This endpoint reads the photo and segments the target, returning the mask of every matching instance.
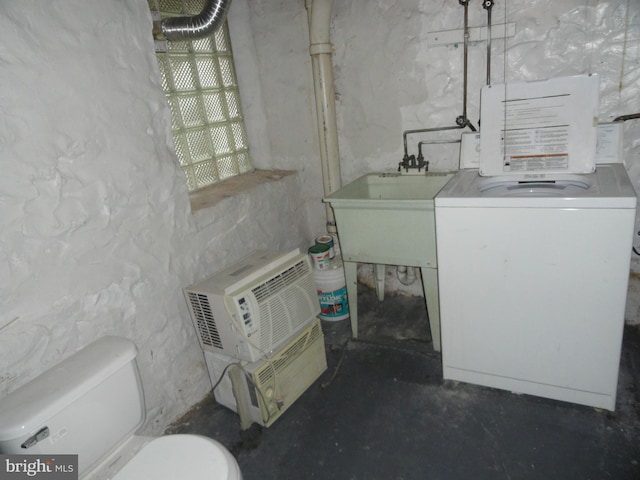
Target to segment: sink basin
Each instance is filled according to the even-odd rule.
[[[333,204],[335,199],[339,202],[343,200],[432,200],[454,174],[450,172],[431,172],[423,175],[402,175],[398,173],[374,173],[363,176],[339,190],[328,196],[326,200]]]
[[[326,197],[324,201],[331,204],[335,215],[343,260],[356,262],[429,267],[436,267],[434,206],[433,199],[455,172],[429,172],[422,175],[403,175],[399,173],[371,173],[363,176]]]

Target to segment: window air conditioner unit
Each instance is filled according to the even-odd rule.
[[[256,251],[223,271],[208,277],[184,289],[185,296],[202,350],[220,353],[250,362],[270,356],[293,336],[311,323],[321,311],[309,258],[297,249],[287,253],[262,251]]]
[[[269,359],[249,363],[207,350],[204,354],[212,384],[215,386],[214,395],[217,402],[240,414],[241,419],[249,424],[255,422],[267,428],[284,413],[319,377],[327,369],[326,356],[320,320],[316,319],[311,325],[293,338]],[[240,370],[234,372],[234,367]]]

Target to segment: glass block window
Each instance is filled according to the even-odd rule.
[[[185,173],[189,191],[193,191],[233,176],[253,170],[250,159],[235,70],[227,21],[210,37],[190,41],[166,42],[166,50],[156,52],[161,74],[162,85],[168,101],[172,116],[172,128],[176,153],[180,164]],[[161,18],[176,16],[190,16],[200,13],[204,6],[204,0],[148,0],[151,11],[159,11]]]

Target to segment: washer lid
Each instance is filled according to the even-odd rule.
[[[210,438],[196,435],[170,435],[154,439],[142,448],[139,453],[117,473],[112,480],[139,480],[143,479],[166,480],[184,479],[195,480],[238,480],[240,476],[236,461],[224,447]]]
[[[542,81],[487,85],[481,89],[480,175],[487,176],[499,175],[591,173],[595,170],[595,159],[599,102],[599,82],[596,74],[555,78]]]
[[[601,164],[593,174],[573,175],[537,175],[528,180],[516,179],[509,177],[481,177],[476,169],[468,169],[459,171],[434,199],[435,207],[468,207],[531,208],[636,208],[636,194],[623,164]]]

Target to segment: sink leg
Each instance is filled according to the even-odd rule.
[[[440,315],[439,304],[439,296],[438,287],[437,268],[421,268],[421,273],[423,286],[433,345],[434,351],[441,351]]]
[[[357,263],[344,261],[343,265],[344,267],[348,299],[350,320],[351,324],[352,336],[355,339],[358,335],[357,299]]]
[[[385,293],[384,291],[385,281],[386,265],[382,264],[374,264],[374,271],[376,292],[378,301],[383,302]]]

